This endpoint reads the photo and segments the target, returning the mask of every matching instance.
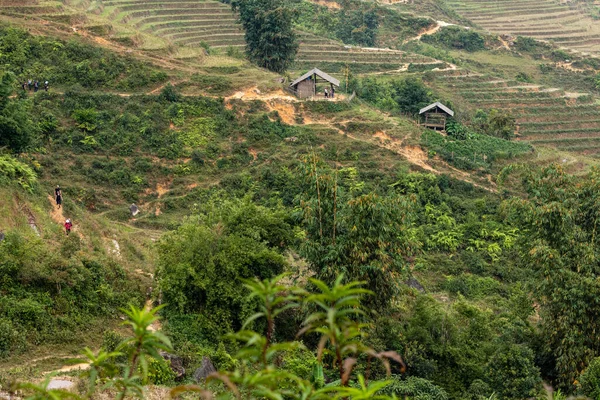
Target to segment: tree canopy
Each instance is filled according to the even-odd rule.
[[[280,73],[285,71],[294,60],[298,49],[298,45],[293,27],[294,13],[285,0],[234,0],[231,7],[239,13],[239,18],[245,31],[246,51],[248,58],[259,66]]]

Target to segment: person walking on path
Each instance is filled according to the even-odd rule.
[[[324,90],[324,97],[327,98],[328,98],[328,91],[326,87]]]
[[[31,79],[29,79],[28,82],[28,87],[31,92],[33,84],[33,83]]]
[[[72,223],[70,219],[66,219],[65,223],[64,224],[65,229],[66,233],[66,235],[69,235],[71,231],[72,225]]]
[[[23,82],[21,85],[21,86],[24,92],[25,91],[27,90],[27,83],[28,82],[24,81]]]
[[[34,83],[34,92],[37,92],[39,89],[39,82],[36,80]]]
[[[331,85],[330,92],[330,98],[334,99],[332,98],[334,98],[335,90],[333,85]]]
[[[62,203],[62,192],[59,185],[57,185],[57,187],[55,189],[55,197],[58,208],[60,208]]]
[[[44,82],[44,90],[47,92],[48,91],[49,83],[47,80]]]

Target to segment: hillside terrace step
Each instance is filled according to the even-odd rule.
[[[109,7],[115,7],[122,11],[126,12],[130,12],[148,10],[173,9],[187,9],[191,8],[204,9],[211,8],[226,9],[231,10],[231,8],[226,6],[222,3],[186,2],[179,2],[177,3],[140,3],[124,5],[114,5]],[[109,6],[105,6],[106,9]]]
[[[583,129],[592,128],[596,129],[600,132],[600,120],[584,120],[579,122],[573,121],[567,121],[559,122],[555,121],[547,124],[548,125],[532,125],[524,123],[519,124],[522,131],[527,132],[532,134],[537,133],[547,132],[549,130],[556,130]]]
[[[574,16],[579,16],[581,19],[581,12],[577,10],[557,13],[548,13],[538,10],[537,13],[529,14],[517,13],[513,15],[495,16],[491,17],[491,16],[482,15],[475,17],[470,17],[469,19],[477,24],[485,27],[486,22],[495,23],[500,22],[508,22],[513,23],[522,22],[526,23],[531,16],[535,15],[536,19],[551,20],[561,19],[565,17]],[[506,18],[510,16],[510,19]]]
[[[228,27],[226,28],[220,28],[216,29],[209,27],[202,28],[200,29],[188,30],[184,32],[175,32],[167,34],[168,33],[161,32],[160,36],[173,40],[174,39],[183,39],[191,37],[198,36],[215,32],[219,32],[221,34],[243,34],[242,26],[236,27]]]
[[[481,8],[477,9],[461,10],[461,15],[466,17],[474,15],[482,14],[493,15],[509,15],[519,13],[528,13],[533,14],[537,9],[538,13],[540,9],[539,5],[536,6],[532,5],[527,4],[523,5],[506,7],[491,7]],[[558,11],[571,10],[567,7],[561,6],[557,5],[557,6],[544,7],[544,12],[551,12]]]
[[[169,9],[159,10],[139,11],[131,12],[126,14],[129,18],[138,19],[142,18],[147,19],[150,17],[163,17],[167,19],[174,16],[203,15],[213,17],[217,17],[223,15],[235,15],[231,10],[227,9],[199,9],[196,8],[192,9]]]
[[[176,39],[172,41],[179,43],[185,44],[194,43],[198,43],[204,41],[208,43],[218,41],[229,41],[233,40],[238,41],[244,41],[244,35],[239,33],[233,34],[226,34],[217,33],[213,34],[207,35],[202,35],[194,37],[182,39]]]
[[[199,40],[192,42],[188,42],[184,44],[189,47],[200,46],[201,43],[207,43],[210,47],[214,47],[216,48],[220,47],[239,46],[245,46],[245,42],[243,37],[238,38],[224,39],[215,40],[217,39],[208,39],[200,38]]]
[[[184,21],[176,20],[168,21],[160,23],[140,23],[137,27],[144,30],[153,31],[157,31],[161,29],[168,28],[178,28],[185,29],[191,27],[196,27],[196,28],[212,26],[221,26],[228,20],[218,19],[193,19]],[[237,20],[230,17],[229,21],[233,27],[235,25]]]
[[[566,143],[589,142],[587,141],[594,142],[598,141],[598,145],[600,145],[600,132],[597,136],[584,131],[576,131],[581,134],[576,136],[570,136],[576,134],[575,132],[571,132],[569,136],[560,137],[556,138],[538,139],[528,140],[525,136],[523,139],[536,144],[557,144]]]
[[[531,30],[527,31],[511,30],[509,33],[515,36],[545,37],[553,37],[557,36],[568,37],[574,37],[583,33],[586,33],[590,32],[586,29],[575,29],[571,30],[565,29],[558,30]]]
[[[9,14],[37,15],[48,14],[52,14],[62,12],[64,12],[64,8],[60,5],[54,6],[0,6],[0,13]]]
[[[110,7],[120,5],[148,4],[162,3],[166,4],[167,3],[179,3],[183,0],[104,0],[99,3],[106,7]],[[219,2],[212,0],[198,0],[199,4],[205,3],[218,4],[223,4]]]
[[[190,12],[190,11],[179,13],[160,15],[149,14],[147,15],[140,15],[136,17],[130,14],[126,14],[123,18],[124,23],[135,21],[136,25],[147,23],[152,23],[175,20],[185,21],[203,19],[209,19],[232,18],[233,14],[227,11],[215,11],[211,10],[207,12],[201,12],[194,10],[194,12]]]
[[[328,57],[332,59],[343,59],[348,61],[355,60],[367,60],[375,62],[440,62],[436,60],[427,58],[417,55],[408,55],[401,57],[379,57],[376,55],[368,54],[342,53],[332,54],[326,51],[313,54],[298,53],[297,57],[305,59],[322,59]]]
[[[539,7],[535,7],[512,10],[481,10],[469,12],[462,12],[461,15],[472,20],[482,17],[504,18],[515,15],[519,16],[528,15],[537,15],[542,13],[551,15],[571,12],[574,10],[564,7],[558,6],[556,7],[545,7],[541,10]]]
[[[190,21],[203,21],[212,20],[216,22],[221,22],[220,16],[216,16],[214,19],[210,18],[212,16],[205,14],[191,14],[186,15],[178,15],[173,22],[179,21],[183,22]],[[164,21],[169,19],[163,16],[158,17],[149,17],[139,21],[135,24],[137,28],[143,25],[157,23],[164,23]]]
[[[561,6],[560,2],[554,1],[546,1],[525,0],[521,1],[493,1],[488,2],[482,1],[477,1],[476,3],[460,2],[447,2],[459,11],[465,10],[488,9],[488,8],[497,9],[501,8],[502,9],[514,7],[544,7]]]
[[[552,39],[553,42],[557,44],[564,45],[575,44],[579,45],[600,44],[600,35],[591,35],[586,38],[576,39],[572,38],[556,39]]]
[[[191,27],[196,27],[219,26],[228,21],[221,18],[222,19],[211,19],[188,21],[169,21],[161,23],[151,24],[147,24],[147,26],[143,26],[143,29],[149,31],[154,32],[158,32],[164,29],[169,29],[176,28],[185,29]],[[228,19],[232,26],[235,26],[236,19],[235,18]]]
[[[479,25],[488,29],[499,29],[503,28],[516,30],[523,29],[556,29],[556,22],[550,21],[546,21],[536,22],[529,20],[525,20],[521,22],[511,22],[503,21],[480,23]],[[569,17],[566,17],[560,20],[560,23],[564,25],[577,22],[581,20],[581,15],[580,14]]]
[[[499,92],[482,92],[478,93],[470,92],[461,92],[460,95],[464,97],[468,97],[469,101],[488,100],[497,100],[508,95],[513,99],[537,99],[554,98],[558,98],[558,95],[551,96],[553,94],[546,92],[513,92],[501,91]]]

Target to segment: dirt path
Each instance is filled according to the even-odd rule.
[[[363,138],[347,133],[330,123],[326,123],[325,125],[335,130],[339,133],[353,140],[369,143],[393,152],[402,156],[411,163],[427,171],[438,175],[446,173],[457,179],[467,182],[478,188],[494,193],[498,193],[494,183],[489,180],[490,186],[486,186],[475,182],[470,178],[468,173],[451,166],[441,160],[436,159],[436,163],[442,164],[445,170],[438,170],[428,163],[429,158],[423,149],[418,146],[409,145],[405,145],[403,140],[396,139],[388,135],[383,131],[377,132],[371,137],[377,140],[371,140],[367,138]]]
[[[52,206],[52,208],[50,212],[50,215],[53,221],[58,224],[63,225],[66,219],[64,216],[62,207],[60,208],[57,207],[56,202],[53,196],[49,195],[48,194],[48,199]]]
[[[300,100],[290,94],[284,92],[282,88],[271,92],[263,93],[258,89],[259,88],[255,86],[250,88],[237,92],[231,96],[225,97],[225,102],[233,99],[248,100],[261,100],[265,101],[270,100],[284,100],[292,102],[299,102]]]
[[[411,41],[420,40],[423,36],[435,34],[437,32],[441,29],[442,25],[439,22],[441,21],[436,21],[436,25],[428,29],[427,29],[420,33],[416,36],[412,38],[407,39],[402,43],[405,44]]]
[[[503,48],[510,51],[510,46],[508,42],[504,40],[501,36],[498,36],[498,39],[501,43]]]

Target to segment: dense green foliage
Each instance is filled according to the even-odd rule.
[[[472,30],[467,30],[463,28],[455,26],[447,26],[440,29],[439,31],[432,35],[427,35],[421,38],[421,40],[427,43],[436,44],[451,48],[465,50],[471,52],[477,51],[485,49],[485,38],[479,33]]]
[[[220,371],[205,384],[180,386],[173,391],[246,398],[361,399],[520,399],[540,397],[542,379],[568,391],[598,396],[598,304],[597,259],[598,171],[575,178],[556,166],[541,171],[525,168],[517,178],[505,172],[499,194],[450,177],[411,171],[397,154],[375,145],[368,135],[383,131],[402,134],[411,145],[419,138],[432,159],[438,156],[455,166],[488,177],[498,161],[531,152],[529,144],[504,140],[512,137],[514,117],[494,110],[477,112],[469,127],[451,120],[446,135],[420,130],[405,114],[415,115],[421,107],[439,98],[417,78],[371,77],[350,80],[362,102],[295,102],[280,108],[273,102],[181,95],[187,80],[153,95],[118,96],[87,89],[137,87],[164,80],[164,75],[147,66],[77,42],[54,41],[5,28],[0,39],[0,56],[7,71],[0,83],[0,144],[8,154],[0,155],[1,221],[10,226],[0,246],[0,357],[15,357],[40,345],[77,344],[82,330],[106,331],[101,352],[85,351],[91,367],[77,389],[85,399],[101,391],[111,398],[144,397],[144,384],[174,385],[191,383],[193,373],[207,356]],[[338,22],[331,34],[351,43],[374,44],[390,23],[385,10],[373,5],[343,4],[343,9],[313,18]],[[273,46],[279,34],[288,37],[289,10],[279,2],[243,1],[235,6],[262,25],[251,34]],[[67,236],[48,215],[48,191],[59,182],[65,191],[64,215],[86,217],[88,226]],[[191,84],[217,95],[233,88],[238,66],[190,74]],[[19,79],[40,72],[69,87],[60,92],[14,95]],[[144,286],[156,261],[152,300],[164,303],[162,333],[150,329],[157,311],[126,306],[144,304]],[[476,50],[480,39],[473,31],[442,30],[437,39],[443,46]],[[114,236],[124,234],[160,240],[134,245],[122,239],[122,254],[105,249]],[[257,59],[271,48],[260,47],[253,60],[274,70],[284,70],[291,59],[281,52],[265,62]],[[179,355],[187,371],[179,382],[158,349]],[[124,337],[105,323],[123,315],[133,334]],[[18,386],[40,400],[50,396],[43,384]],[[135,201],[141,213],[132,219],[126,207]],[[11,376],[0,375],[2,391]],[[291,54],[294,45],[286,42],[284,52]],[[136,78],[139,69],[148,79]]]
[[[377,38],[377,32],[380,23],[380,19],[374,6],[364,2],[359,8],[351,9],[342,8],[337,16],[338,20],[336,32],[336,37],[345,43],[367,46],[375,46]]]
[[[506,111],[493,109],[488,112],[482,110],[478,110],[473,118],[473,126],[476,131],[487,134],[491,136],[497,137],[508,140],[513,139],[516,126],[515,118]]]
[[[401,13],[394,9],[373,4],[350,0],[339,1],[340,9],[330,8],[307,1],[291,1],[298,18],[297,23],[301,29],[322,36],[342,41],[343,43],[362,46],[375,46],[385,44],[394,46],[399,44],[401,40],[415,35],[432,24],[430,19],[414,16],[410,14]]]
[[[0,156],[0,184],[5,185],[17,183],[21,187],[26,190],[31,190],[37,181],[37,176],[34,170],[28,165],[10,156]]]
[[[25,150],[32,144],[35,135],[40,130],[33,122],[30,117],[31,109],[31,103],[22,99],[14,99],[10,97],[16,84],[16,80],[13,73],[7,72],[0,77],[0,147],[6,147],[15,152],[21,152]]]
[[[248,58],[259,66],[280,73],[285,71],[293,61],[298,49],[295,33],[293,29],[293,11],[284,0],[241,0],[232,2],[233,9],[239,12],[239,18],[245,32],[246,52]]]
[[[209,344],[224,334],[239,330],[246,319],[255,312],[256,305],[245,301],[247,292],[242,280],[257,277],[267,279],[283,272],[286,262],[277,250],[290,240],[289,226],[286,222],[284,213],[276,212],[247,203],[235,202],[218,208],[219,215],[210,214],[199,221],[193,220],[183,225],[171,235],[167,236],[161,244],[161,255],[157,277],[170,316],[170,322],[176,326],[193,325],[186,329],[184,338],[195,342]]]
[[[360,98],[372,103],[383,109],[416,116],[421,108],[430,104],[434,97],[430,90],[418,78],[410,77],[403,79],[398,79],[387,82],[382,82],[372,77],[368,77],[363,79],[354,79],[349,84],[349,89],[355,91]]]
[[[573,383],[585,367],[599,353],[598,345],[594,337],[599,321],[597,302],[599,287],[596,277],[598,265],[596,254],[598,246],[596,231],[598,215],[598,171],[594,170],[589,177],[582,179],[567,175],[558,165],[546,169],[540,174],[526,174],[523,179],[524,189],[529,195],[527,200],[515,199],[507,204],[506,210],[509,217],[527,231],[527,236],[523,238],[522,260],[537,276],[532,284],[536,298],[541,307],[544,344],[549,355],[553,360],[552,372],[562,387],[571,391]]]
[[[142,303],[140,288],[130,279],[122,267],[105,258],[82,255],[80,239],[76,236],[62,236],[56,245],[49,245],[32,234],[27,236],[12,232],[8,232],[4,241],[0,242],[0,333],[0,357],[25,351],[31,346],[43,343],[63,343],[76,339],[78,331],[87,326],[96,318],[115,317],[119,308],[131,302]]]
[[[596,399],[600,397],[600,358],[595,358],[583,372],[578,380],[579,382],[579,391],[584,395],[590,397],[588,398]]]
[[[431,154],[438,154],[445,160],[461,169],[472,170],[480,168],[489,168],[491,163],[498,159],[511,159],[521,154],[531,152],[532,148],[529,144],[518,142],[510,142],[504,139],[489,136],[476,133],[469,129],[459,124],[450,123],[448,130],[450,136],[445,136],[433,131],[428,131],[423,134],[421,138],[422,144],[428,148]]]
[[[414,198],[391,195],[383,197],[375,193],[369,193],[364,190],[364,183],[358,181],[357,170],[347,168],[336,172],[313,156],[304,160],[301,172],[303,181],[303,192],[300,197],[301,218],[305,239],[300,251],[309,262],[316,277],[327,282],[334,282],[341,272],[350,280],[366,282],[366,287],[378,295],[369,297],[369,304],[378,309],[386,308],[397,291],[394,277],[405,267],[405,260],[414,254],[412,234],[409,228],[413,214]]]
[[[167,77],[165,73],[154,68],[131,57],[123,57],[111,52],[76,41],[66,41],[40,36],[34,36],[23,30],[0,25],[0,64],[6,69],[13,72],[17,76],[20,83],[30,79],[41,82],[48,81],[54,86],[78,85],[88,88],[116,88],[124,90],[146,87],[151,84],[165,81]]]

